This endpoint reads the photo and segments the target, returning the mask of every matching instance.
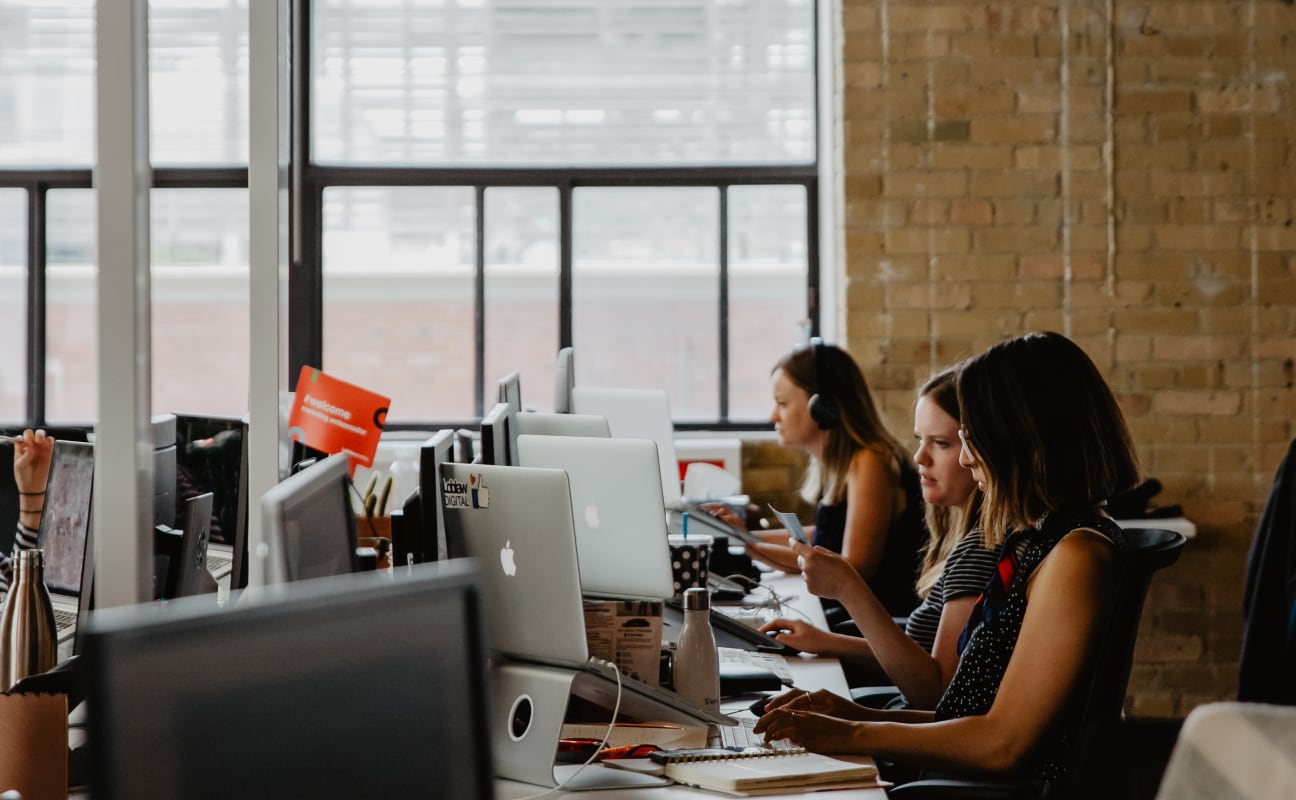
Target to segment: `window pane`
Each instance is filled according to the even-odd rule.
[[[725,0],[622,0],[567,0],[560,4],[538,0],[475,0],[471,2],[411,4],[377,0],[316,0],[313,7],[313,153],[319,162],[451,164],[591,164],[808,163],[814,159],[813,0],[764,0],[754,3]]]
[[[765,420],[771,412],[769,373],[775,361],[804,338],[807,323],[807,292],[806,189],[798,186],[734,186],[729,191],[729,269],[730,419],[737,421]]]
[[[0,189],[0,294],[0,369],[0,419],[12,421],[23,420],[25,416],[26,390],[26,341],[25,328],[27,320],[26,289],[26,250],[27,192],[20,189]]]
[[[149,11],[151,155],[154,165],[220,164],[246,164],[248,135],[248,69],[247,0],[150,0]]]
[[[93,162],[94,124],[95,30],[93,0],[0,0],[0,165],[35,166],[86,166]]]
[[[718,191],[712,188],[613,188],[576,190],[573,194],[573,337],[579,385],[668,389],[675,419],[717,419],[719,415],[718,384]]]
[[[156,189],[151,192],[152,246],[152,401],[154,412],[241,415],[247,413],[249,342],[249,222],[246,189]]]
[[[331,188],[324,192],[323,224],[324,362],[321,367],[337,377],[392,397],[389,420],[466,419],[474,417],[474,314],[475,209],[473,189],[455,188]]]
[[[52,422],[88,422],[97,419],[97,379],[96,211],[94,190],[58,190],[48,192],[47,250],[48,254],[47,289],[46,418]]]
[[[497,380],[513,370],[520,371],[524,407],[542,411],[553,411],[555,368],[559,331],[558,194],[553,188],[497,188],[486,191],[485,319],[485,372],[487,405],[497,398]]]

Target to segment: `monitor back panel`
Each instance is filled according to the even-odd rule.
[[[588,659],[576,547],[567,475],[558,470],[452,463],[440,465],[448,556],[478,558],[487,603],[489,640],[498,651],[522,659],[578,664]]]
[[[674,431],[668,396],[665,391],[640,389],[600,388],[576,386],[572,394],[573,412],[580,414],[594,414],[606,417],[612,437],[650,439],[657,444],[664,502],[671,503],[681,497],[681,483],[674,443]]]

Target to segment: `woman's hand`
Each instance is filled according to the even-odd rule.
[[[859,585],[863,580],[853,565],[841,556],[822,547],[811,547],[789,539],[808,589],[813,594],[821,598],[841,599],[854,587]]]
[[[869,710],[846,698],[841,697],[826,690],[820,690],[810,693],[800,690],[793,690],[771,698],[766,704],[766,717],[773,710],[794,711],[810,711],[847,719],[869,719]]]
[[[722,503],[702,504],[702,507],[706,512],[732,526],[744,530],[748,529],[745,521],[732,511],[730,507]]]
[[[755,733],[763,734],[766,741],[787,740],[808,750],[821,753],[852,753],[849,743],[859,722],[821,713],[799,710],[778,709],[761,716],[753,729]]]
[[[13,466],[15,482],[20,493],[40,493],[45,491],[55,440],[47,435],[44,430],[35,430],[27,429],[19,436],[14,438],[14,457]]]
[[[802,652],[814,654],[832,655],[832,634],[804,621],[784,618],[777,618],[759,628],[762,633],[768,633],[772,631],[780,631],[772,639],[788,645]]]

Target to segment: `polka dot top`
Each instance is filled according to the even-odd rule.
[[[1124,548],[1120,527],[1094,509],[1082,514],[1056,515],[1045,521],[1040,530],[1011,535],[1004,544],[1001,559],[1006,562],[1011,549],[1018,559],[1001,606],[983,619],[976,611],[968,624],[972,627],[952,681],[935,709],[936,721],[986,714],[993,704],[1019,635],[1027,604],[1026,585],[1037,567],[1065,535],[1078,528],[1092,528],[1110,539],[1119,550]],[[1074,725],[1064,719],[1063,724],[1051,726],[1050,741],[1043,742],[1037,750],[1032,773],[1043,780],[1051,782],[1064,777],[1068,772],[1066,755]]]

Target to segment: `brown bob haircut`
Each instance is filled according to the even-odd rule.
[[[1001,543],[1008,533],[1033,525],[1049,513],[1090,507],[1134,486],[1139,478],[1137,459],[1126,423],[1113,395],[1092,361],[1079,346],[1058,333],[1030,333],[998,344],[964,363],[956,380],[960,418],[970,444],[989,478],[981,519],[988,545]]]

